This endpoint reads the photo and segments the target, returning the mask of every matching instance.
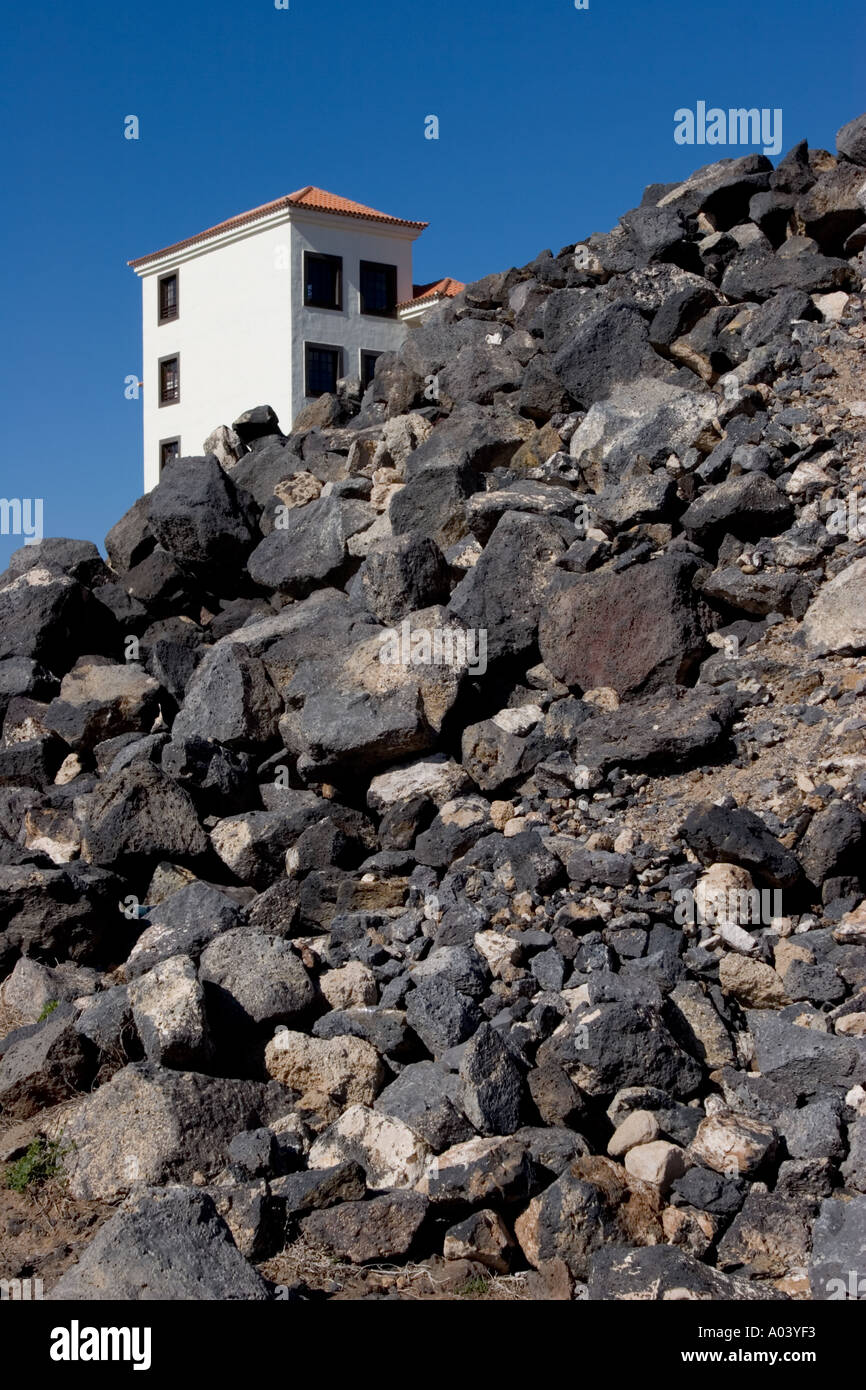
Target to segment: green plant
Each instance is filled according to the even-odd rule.
[[[462,1298],[473,1299],[482,1298],[487,1295],[490,1281],[486,1278],[482,1276],[476,1276],[469,1279],[456,1290],[457,1296]]]
[[[37,1023],[40,1023],[46,1019],[55,1011],[58,1006],[58,1000],[49,1000],[43,1007],[37,1019]]]
[[[50,1140],[40,1136],[31,1142],[24,1155],[6,1169],[4,1181],[6,1187],[17,1192],[24,1192],[27,1188],[38,1186],[61,1173],[63,1156],[70,1150],[63,1148],[59,1140]]]

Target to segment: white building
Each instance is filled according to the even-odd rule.
[[[340,376],[356,376],[368,383],[377,355],[399,348],[409,327],[464,286],[450,278],[424,286],[412,285],[412,244],[428,223],[400,219],[310,186],[129,263],[142,280],[144,489],[151,490],[170,456],[201,453],[203,442],[217,424],[228,423],[253,404],[271,403],[286,430],[306,403],[334,387]]]

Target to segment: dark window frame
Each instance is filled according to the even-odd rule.
[[[334,312],[343,312],[343,289],[344,285],[343,268],[343,257],[305,250],[303,262],[303,307]],[[336,271],[336,303],[324,303],[308,297],[308,266],[311,261],[334,264]]]
[[[175,270],[164,274],[158,277],[157,291],[158,325],[176,321],[179,317],[179,272]],[[163,285],[172,278],[175,282],[175,302],[172,312],[163,312]]]
[[[314,351],[325,351],[337,354],[337,362],[334,380],[335,384],[344,374],[344,350],[342,346],[337,344],[329,344],[314,342],[304,342],[304,391],[306,399],[316,399],[329,392],[325,391],[311,391],[310,386],[310,371],[309,352]]]
[[[180,457],[180,452],[181,440],[180,436],[172,436],[159,440],[158,449],[159,471],[161,475],[164,468],[170,459],[165,456],[165,452],[168,446],[176,446],[176,452],[169,457],[174,458]]]
[[[372,381],[375,373],[375,363],[383,354],[382,350],[369,350],[361,349],[360,354],[360,376],[363,389],[366,389]],[[373,368],[368,379],[365,375],[365,361],[368,359],[373,359]]]
[[[359,289],[360,313],[367,316],[392,319],[397,317],[397,266],[386,263],[380,263],[363,260],[359,261]],[[382,309],[370,309],[365,307],[364,298],[364,270],[387,271],[387,289],[389,301],[389,307]]]
[[[174,352],[158,359],[157,370],[157,391],[159,408],[172,406],[180,403],[180,352]],[[164,399],[163,386],[163,366],[169,362],[175,362],[177,366],[177,395],[168,399]]]

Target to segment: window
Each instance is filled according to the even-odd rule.
[[[179,372],[179,356],[174,356],[159,359],[158,369],[159,373],[159,405],[163,406],[178,403],[180,399]]]
[[[177,437],[169,439],[161,440],[159,444],[159,461],[160,473],[170,461],[180,456],[180,438]]]
[[[326,393],[333,393],[336,388],[336,382],[342,374],[342,351],[339,347],[313,344],[307,344],[305,350],[306,382],[306,396],[316,397]]]
[[[397,266],[360,261],[360,288],[361,312],[365,314],[389,317],[395,317],[397,305]]]
[[[177,271],[160,277],[158,284],[158,320],[160,324],[177,319],[179,314],[178,299],[178,276]]]
[[[374,377],[376,361],[381,354],[377,352],[361,350],[361,376],[362,384],[364,391],[370,385]]]
[[[309,307],[342,310],[342,258],[339,257],[306,252],[304,256],[304,304]]]

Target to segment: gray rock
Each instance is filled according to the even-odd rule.
[[[273,686],[263,663],[239,643],[225,645],[221,643],[203,658],[192,677],[172,730],[173,739],[196,738],[214,740],[234,748],[254,748],[275,738],[282,703]]]
[[[717,862],[738,864],[762,881],[776,888],[790,888],[800,878],[800,867],[794,855],[784,848],[756,813],[747,808],[730,808],[703,802],[690,811],[680,833],[705,866]]]
[[[568,547],[562,533],[562,523],[517,512],[507,512],[498,523],[479,560],[452,592],[449,609],[465,627],[486,632],[487,655],[490,662],[505,656],[515,656],[527,650],[536,640],[539,617],[548,587],[554,573],[554,562]],[[520,586],[515,588],[514,577],[519,572]]]
[[[261,405],[242,412],[232,424],[231,428],[243,443],[249,446],[255,441],[268,436],[279,437],[279,420],[277,414],[270,405]]]
[[[563,684],[585,690],[602,686],[612,687],[621,695],[647,692],[672,683],[684,683],[703,652],[707,627],[691,585],[697,563],[691,555],[671,554],[647,564],[632,566],[623,573],[611,568],[561,579],[550,595],[539,624],[539,647],[546,666]]]
[[[834,800],[814,816],[797,847],[797,856],[807,877],[817,886],[832,875],[856,872],[861,861],[865,819],[854,806],[847,802]]]
[[[652,468],[663,466],[672,451],[681,458],[701,435],[710,429],[717,410],[716,398],[712,393],[687,390],[655,377],[642,376],[615,386],[607,398],[594,403],[572,436],[569,446],[570,455],[585,476],[597,486],[604,480],[617,480],[638,458],[645,459]]]
[[[300,1228],[306,1238],[323,1247],[336,1257],[359,1265],[369,1261],[399,1258],[408,1254],[425,1218],[429,1204],[425,1197],[416,1192],[396,1190],[363,1202],[346,1202],[328,1209],[313,1212],[300,1221]]]
[[[270,1185],[271,1193],[283,1207],[285,1221],[291,1230],[297,1218],[304,1213],[333,1206],[339,1203],[360,1200],[365,1196],[366,1188],[364,1170],[358,1163],[346,1162],[322,1169],[314,1169],[286,1175],[272,1179]]]
[[[860,116],[844,125],[836,134],[836,147],[839,154],[842,158],[862,167],[866,167],[866,117]]]
[[[88,600],[87,592],[79,583],[56,571],[35,567],[15,577],[0,576],[0,660],[19,657],[28,658],[57,673],[66,670],[78,654],[82,634],[88,631],[88,618],[91,624],[87,644],[91,651],[101,639],[99,629],[106,624],[93,613],[98,606]]]
[[[476,1006],[471,1000],[460,994],[447,978],[437,976],[424,981],[408,995],[406,1006],[406,1020],[434,1057],[438,1057],[452,1047],[465,1041],[474,1033],[480,1021],[480,1015]]]
[[[612,1095],[623,1087],[639,1084],[655,1085],[672,1096],[689,1097],[698,1088],[702,1074],[700,1065],[679,1046],[655,1011],[631,1001],[603,1003],[577,1011],[564,1020],[564,1028],[539,1048],[537,1063],[558,1062],[577,1088],[591,1096]]]
[[[809,1275],[812,1298],[822,1300],[863,1300],[866,1295],[866,1281],[862,1272],[866,1266],[866,1196],[857,1196],[848,1201],[833,1199],[823,1201],[812,1231],[812,1252]]]
[[[23,1120],[37,1113],[41,1109],[69,1099],[88,1085],[94,1072],[93,1049],[76,1030],[72,1006],[60,1004],[44,1021],[21,1028],[13,1035],[17,1040],[6,1039],[0,1062],[0,1112],[5,1120]]]
[[[158,684],[135,663],[121,665],[80,663],[63,678],[59,694],[49,705],[44,717],[46,727],[63,739],[71,748],[90,750],[100,741],[128,732],[150,729],[158,710]]]
[[[841,1165],[841,1172],[847,1188],[859,1193],[866,1193],[866,1116],[860,1115],[848,1128],[849,1155]]]
[[[397,535],[379,543],[368,555],[361,569],[361,582],[365,601],[370,611],[381,621],[390,625],[398,622],[408,613],[448,599],[447,568],[441,550],[430,537],[411,535]]]
[[[614,1245],[597,1251],[591,1258],[587,1294],[591,1301],[660,1301],[685,1295],[694,1299],[728,1301],[780,1299],[785,1297],[766,1285],[727,1275],[708,1266],[686,1252],[672,1245],[661,1244],[643,1249],[626,1249]]]
[[[315,996],[314,987],[298,955],[286,939],[251,931],[247,925],[223,933],[204,948],[199,965],[199,977],[205,989],[208,1011],[216,1028],[227,1041],[236,1034],[253,1029],[268,1034],[280,1023],[294,1028],[310,1009]]]
[[[651,348],[645,320],[633,302],[619,301],[599,308],[578,324],[571,338],[556,353],[554,364],[556,375],[575,402],[586,409],[609,394],[614,386],[641,376],[663,377],[672,375],[670,367]]]
[[[409,534],[432,540],[444,551],[467,535],[466,502],[480,484],[477,476],[468,464],[456,465],[445,461],[430,463],[413,474],[402,488],[392,496],[389,506],[389,515],[394,535]]]
[[[343,1036],[351,1036],[363,1039],[373,1045],[383,1055],[398,1058],[413,1050],[414,1039],[408,1030],[404,1013],[400,1009],[359,1007],[360,1008],[333,1009],[316,1020],[312,1030],[313,1036],[320,1038],[333,1038]]]
[[[807,293],[828,292],[848,288],[851,283],[851,267],[843,260],[804,250],[797,256],[772,255],[762,248],[746,247],[725,270],[721,283],[722,292],[732,299],[765,300],[778,291],[786,289],[796,289]]]
[[[375,1109],[401,1120],[425,1139],[436,1153],[470,1139],[475,1132],[460,1108],[458,1076],[433,1062],[417,1062],[409,1065],[380,1093],[374,1103]]]
[[[209,1194],[183,1187],[170,1187],[164,1190],[150,1189],[137,1194],[99,1230],[76,1265],[60,1278],[48,1296],[56,1301],[245,1300],[264,1301],[268,1298],[267,1286],[236,1247],[226,1222],[220,1217]]]
[[[839,1158],[844,1154],[844,1148],[840,1131],[841,1107],[839,1101],[818,1099],[798,1109],[783,1112],[778,1125],[779,1130],[791,1158],[806,1159],[825,1157]]]
[[[322,656],[323,636],[319,634],[317,655],[300,663],[284,693],[286,709],[279,726],[286,748],[298,754],[298,770],[303,777],[332,775],[342,780],[433,748],[444,720],[456,700],[466,672],[475,660],[464,633],[441,606],[415,611],[396,630],[367,625],[358,628],[347,642],[337,643],[336,656]]]
[[[459,1096],[461,1108],[478,1133],[485,1135],[507,1135],[515,1132],[519,1125],[524,1092],[524,1081],[520,1069],[497,1031],[485,1022],[478,1028],[465,1047],[459,1069]]]
[[[736,703],[731,696],[702,687],[690,688],[668,687],[656,693],[625,702],[618,710],[596,714],[577,728],[570,746],[575,764],[603,771],[613,766],[669,767],[685,764],[696,754],[713,749],[724,739],[735,719]]]
[[[817,1205],[808,1198],[784,1194],[751,1191],[747,1196],[742,1208],[718,1245],[718,1264],[721,1269],[734,1270],[758,1279],[802,1278],[800,1272],[807,1267],[811,1242],[811,1229]]]
[[[628,1205],[629,1189],[624,1170],[609,1159],[590,1159],[576,1161],[536,1198],[515,1222],[515,1235],[528,1262],[538,1269],[551,1260],[563,1260],[574,1278],[585,1279],[589,1272],[590,1255],[607,1243],[624,1244],[630,1239],[653,1239],[658,1237],[658,1220],[648,1211],[642,1220]]]
[[[100,961],[105,955],[116,956],[119,930],[117,906],[124,896],[124,885],[114,874],[105,870],[75,863],[61,868],[42,869],[30,864],[0,866],[0,952],[1,970],[11,970],[18,955],[26,954],[41,958],[82,962]]]
[[[834,653],[858,653],[866,650],[866,620],[864,616],[866,600],[866,559],[858,559],[847,566],[822,586],[806,612],[803,622],[803,633],[808,649],[815,655]]]
[[[159,482],[149,495],[148,516],[150,529],[159,544],[182,564],[193,565],[218,581],[224,571],[241,567],[254,542],[254,528],[258,510],[249,494],[239,490],[213,454],[200,457],[185,457],[171,461],[162,472]]]
[[[444,867],[463,854],[490,829],[489,805],[483,798],[476,796],[461,796],[445,803],[427,830],[417,837],[414,851],[417,863],[438,867]]]
[[[289,510],[280,524],[256,546],[249,558],[248,568],[251,578],[264,589],[301,597],[337,574],[346,559],[346,543],[350,535],[375,521],[376,512],[365,503],[342,501],[339,497],[332,495]]]
[[[251,811],[223,818],[216,823],[210,833],[210,842],[215,852],[229,870],[242,882],[250,884],[260,891],[264,890],[285,872],[285,851],[296,842],[303,830],[306,816],[276,811]]]
[[[824,1097],[831,1091],[846,1093],[853,1085],[866,1083],[866,1041],[823,1033],[816,1029],[797,1025],[767,1010],[751,1010],[747,1012],[748,1025],[754,1039],[756,1066],[763,1076],[803,1098]]]
[[[110,1200],[141,1182],[159,1186],[174,1181],[189,1182],[197,1172],[210,1180],[224,1167],[226,1146],[242,1128],[258,1128],[288,1108],[288,1097],[281,1087],[250,1081],[212,1077],[200,1073],[171,1070],[149,1062],[126,1066],[91,1095],[78,1101],[50,1126],[51,1137],[61,1137],[68,1151],[63,1162],[72,1197]]]
[[[126,963],[126,975],[129,980],[153,968],[161,961],[176,955],[187,955],[197,960],[206,944],[219,934],[237,926],[240,920],[240,912],[236,904],[220,890],[206,883],[195,881],[177,890],[148,911],[145,928],[135,945]]]
[[[516,1136],[479,1137],[453,1146],[432,1160],[417,1186],[433,1203],[450,1207],[457,1203],[479,1206],[489,1203],[495,1204],[523,1202],[542,1186],[542,1175],[538,1165],[532,1160],[526,1144]]]
[[[771,479],[760,473],[745,473],[708,488],[691,504],[681,518],[682,525],[700,543],[709,543],[719,538],[724,530],[744,540],[775,534],[785,529],[792,519],[792,507],[790,501]]]
[[[143,494],[108,533],[105,539],[105,546],[109,561],[114,570],[123,573],[130,570],[151,553],[156,544],[156,538],[151,529],[149,520],[150,494]]]
[[[713,572],[703,583],[700,591],[704,599],[710,602],[732,607],[740,611],[763,616],[770,613],[791,613],[801,593],[809,594],[795,574],[762,572],[748,575],[735,566],[726,566]]]
[[[526,743],[524,739],[503,729],[494,720],[490,719],[465,727],[461,740],[461,761],[471,778],[482,791],[491,792],[506,786],[520,774]]]
[[[144,761],[103,778],[88,800],[84,828],[83,851],[90,862],[103,865],[161,858],[180,859],[196,858],[204,853],[207,843],[190,798],[153,764]]]

